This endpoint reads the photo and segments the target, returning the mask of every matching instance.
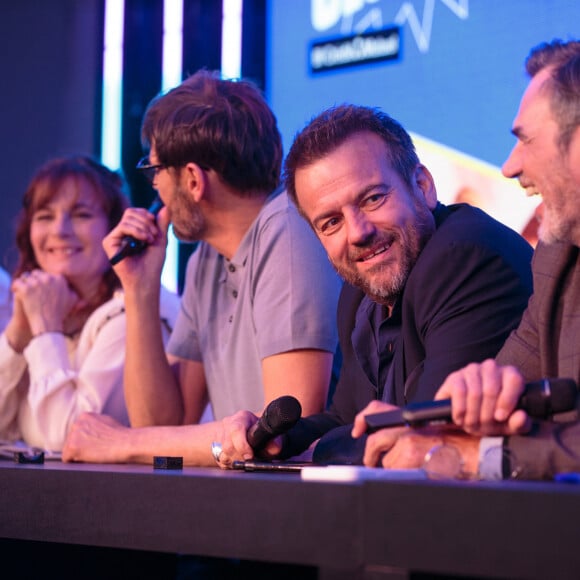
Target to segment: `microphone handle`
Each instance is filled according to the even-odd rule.
[[[113,266],[128,256],[136,255],[142,252],[148,245],[145,241],[136,239],[132,236],[125,236],[122,241],[122,247],[117,253],[110,258],[109,262]],[[163,206],[163,203],[157,195],[156,197],[148,209],[148,211],[154,215],[158,213]]]
[[[555,414],[570,411],[576,408],[578,395],[576,383],[571,379],[544,379],[527,384],[516,408],[525,410],[532,418],[545,419]],[[367,433],[372,433],[380,429],[399,426],[405,426],[418,427],[426,424],[445,423],[452,423],[452,412],[451,399],[413,403],[396,410],[366,415]]]
[[[417,427],[429,423],[448,423],[452,421],[451,408],[451,398],[442,400],[413,403],[399,409],[371,414],[365,416],[367,428],[367,433],[372,433],[384,428],[403,426]]]
[[[269,441],[277,435],[277,434],[268,428],[263,419],[263,416],[247,431],[247,440],[250,445],[255,451],[259,451],[264,448]]]

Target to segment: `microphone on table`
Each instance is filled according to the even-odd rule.
[[[250,445],[255,451],[259,451],[265,447],[268,442],[277,436],[283,434],[296,424],[300,418],[302,409],[299,401],[294,396],[282,396],[270,402],[259,419],[247,432],[247,440]]]
[[[578,392],[577,386],[574,380],[565,378],[545,379],[525,384],[524,391],[519,400],[516,408],[524,410],[530,417],[538,419],[547,419],[556,414],[576,409]],[[413,403],[399,409],[366,415],[365,420],[367,427],[367,433],[372,433],[380,429],[404,425],[415,427],[433,423],[448,423],[452,421],[452,414],[451,399]]]
[[[122,241],[122,246],[118,252],[109,259],[110,265],[115,265],[126,257],[138,254],[144,251],[148,244],[145,241],[136,239],[132,236],[125,236]],[[147,210],[154,215],[156,215],[164,205],[158,195]]]

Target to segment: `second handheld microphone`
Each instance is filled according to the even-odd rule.
[[[526,384],[516,408],[525,410],[532,418],[545,419],[557,414],[575,409],[577,404],[578,390],[575,381],[571,379],[563,378],[559,379],[544,379]],[[407,425],[413,427],[434,423],[448,423],[452,421],[451,404],[450,398],[442,400],[413,403],[399,409],[366,415],[365,419],[368,434],[384,428]]]
[[[109,261],[111,265],[115,265],[123,259],[128,256],[139,254],[146,248],[148,244],[131,236],[125,236],[123,239],[123,244],[120,250],[116,254],[111,257]],[[164,205],[160,198],[157,196],[147,210],[154,215],[156,215]]]
[[[300,418],[302,409],[299,401],[294,397],[289,395],[280,397],[270,402],[257,422],[247,431],[247,440],[251,447],[256,451],[263,449],[270,440],[279,435],[284,433],[294,426]]]

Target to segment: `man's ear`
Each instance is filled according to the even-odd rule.
[[[190,162],[183,167],[181,175],[181,183],[192,196],[195,202],[199,203],[206,193],[207,185],[207,176],[205,171],[198,165],[196,163]]]
[[[436,206],[437,202],[437,194],[434,180],[429,170],[423,164],[418,164],[415,169],[413,177],[416,193],[423,196],[429,209],[433,210]]]

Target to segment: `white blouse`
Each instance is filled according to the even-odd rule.
[[[0,336],[0,438],[9,441],[22,440],[29,445],[53,451],[61,451],[69,428],[79,414],[86,411],[107,414],[123,424],[129,425],[123,390],[123,371],[125,355],[126,323],[123,292],[118,290],[111,299],[93,312],[78,335],[70,338],[59,332],[47,332],[34,337],[21,354],[13,351],[3,332]],[[162,288],[160,305],[164,342],[168,339],[179,309],[179,297]]]

